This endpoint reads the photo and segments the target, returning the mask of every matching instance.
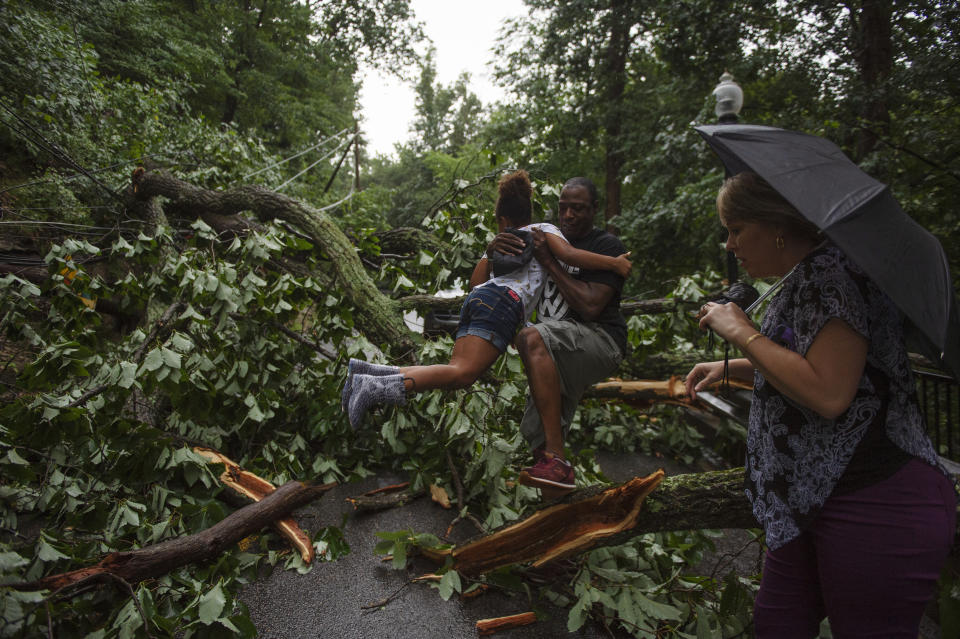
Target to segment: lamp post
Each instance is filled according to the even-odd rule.
[[[719,123],[724,124],[730,124],[737,123],[738,119],[738,115],[743,105],[743,92],[741,88],[734,80],[733,76],[726,70],[721,76],[719,82],[713,90],[712,94],[716,99],[715,112]]]
[[[713,90],[712,95],[716,98],[715,111],[719,124],[736,124],[738,120],[738,115],[743,105],[743,92],[741,88],[735,81],[730,71],[725,71],[720,77],[719,82]],[[736,258],[733,252],[727,250],[726,261],[727,279],[730,284],[738,280],[738,267]]]

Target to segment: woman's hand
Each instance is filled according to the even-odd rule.
[[[510,255],[518,255],[522,253],[525,247],[524,241],[516,235],[506,232],[502,232],[495,236],[487,248],[486,253],[488,257],[492,257],[495,252]]]
[[[740,346],[751,336],[758,332],[754,324],[738,305],[733,303],[721,304],[714,302],[708,302],[701,307],[697,317],[700,329],[705,331],[709,329],[714,331],[719,337],[733,344]]]
[[[631,251],[614,258],[614,269],[617,274],[624,278],[628,276],[632,268],[632,262],[627,258],[631,255]]]
[[[537,228],[531,229],[531,233],[533,245],[533,257],[543,264],[545,260],[553,256],[549,246],[546,235],[541,229]]]
[[[724,362],[722,361],[703,362],[696,365],[687,375],[684,381],[687,393],[691,400],[696,400],[696,392],[702,390],[714,383],[721,381],[723,373]]]

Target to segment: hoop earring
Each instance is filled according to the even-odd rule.
[[[777,248],[782,250],[785,246],[785,244],[784,240],[782,236],[777,236],[776,241],[776,246]]]

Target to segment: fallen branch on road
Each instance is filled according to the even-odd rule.
[[[33,591],[44,589],[61,589],[98,578],[119,578],[131,584],[160,576],[185,565],[212,559],[244,538],[316,499],[336,484],[310,485],[291,480],[260,501],[247,506],[233,513],[208,529],[195,534],[171,539],[136,550],[110,553],[96,564],[69,572],[46,576],[35,581],[7,585],[18,590]]]

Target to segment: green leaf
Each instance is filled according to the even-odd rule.
[[[696,628],[696,635],[697,639],[713,639],[716,635],[712,629],[707,616],[706,611],[701,609],[698,612]]]
[[[582,627],[586,619],[586,612],[585,607],[581,605],[582,600],[572,607],[568,615],[567,628],[570,633],[575,632]]]
[[[170,339],[170,343],[174,348],[183,353],[188,353],[192,350],[194,345],[191,340],[179,332],[175,332]]]
[[[152,349],[143,360],[143,368],[152,372],[157,370],[162,367],[164,363],[162,354],[159,349]]]
[[[7,453],[7,462],[11,464],[18,465],[29,465],[29,462],[21,457],[14,448],[10,448]]]
[[[679,620],[683,617],[679,609],[671,605],[658,602],[648,598],[639,592],[634,592],[633,597],[638,607],[647,615],[656,619]]]
[[[69,557],[59,551],[45,540],[45,538],[41,536],[37,548],[37,558],[44,562],[51,562],[63,559],[68,559]]]
[[[9,551],[0,553],[0,572],[8,573],[29,563],[28,560],[24,558],[15,552]]]
[[[247,413],[247,418],[259,423],[263,421],[265,417],[265,415],[260,409],[258,405],[254,404],[254,405],[250,407]]]
[[[396,569],[403,569],[406,565],[407,554],[406,551],[406,545],[402,543],[396,543],[393,552],[392,566]]]
[[[455,592],[461,592],[461,581],[457,571],[451,569],[444,573],[438,587],[441,598],[445,601],[449,600],[450,596]]]
[[[161,352],[163,363],[170,368],[179,369],[181,368],[181,355],[178,353],[165,347],[161,347]]]
[[[138,367],[132,362],[125,361],[120,363],[121,372],[117,383],[121,388],[128,389],[133,385],[136,380],[136,375]]]
[[[225,605],[225,597],[219,582],[206,593],[200,597],[199,604],[198,617],[200,621],[207,625],[217,621],[220,617]]]

